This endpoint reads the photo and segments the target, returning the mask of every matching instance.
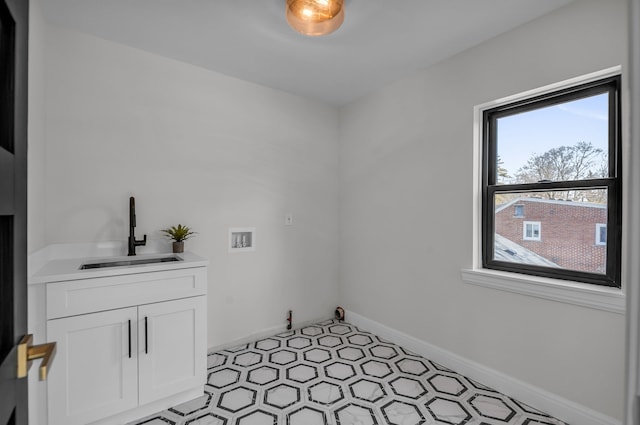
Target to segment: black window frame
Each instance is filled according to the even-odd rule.
[[[621,76],[617,75],[500,105],[483,111],[482,150],[482,262],[483,268],[586,283],[617,288],[621,288],[622,190],[621,95]],[[501,193],[528,192],[544,192],[567,189],[607,189],[607,223],[606,270],[603,274],[494,260],[495,208],[495,195]],[[603,178],[566,181],[547,181],[535,183],[499,184],[497,169],[497,119],[504,117],[596,95],[609,92],[609,150],[608,154],[609,175]]]

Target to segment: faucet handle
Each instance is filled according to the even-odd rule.
[[[137,246],[145,246],[147,241],[147,234],[143,235],[143,240],[135,240],[134,238],[134,244]]]

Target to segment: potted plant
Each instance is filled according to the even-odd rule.
[[[173,241],[172,249],[174,253],[180,253],[184,252],[184,241],[188,239],[195,234],[189,227],[178,224],[177,226],[173,226],[166,229],[161,230],[165,235]]]

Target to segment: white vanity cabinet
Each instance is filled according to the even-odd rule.
[[[204,385],[206,378],[206,334],[203,329],[205,321],[206,305],[204,297],[195,297],[140,306],[138,310],[138,349],[139,403],[145,404],[191,388]]]
[[[173,270],[135,273],[108,277],[100,277],[48,283],[46,287],[47,321],[47,338],[57,342],[56,366],[51,368],[48,384],[48,425],[74,425],[122,423],[201,395],[206,381],[206,266]],[[151,411],[144,410],[144,406],[151,407]]]
[[[132,335],[132,356],[128,356],[128,323],[137,324],[137,308],[134,307],[47,321],[47,334],[57,342],[56,368],[50,372],[48,389],[49,424],[87,424],[101,418],[138,407],[138,359],[136,355],[136,334]],[[137,330],[132,329],[137,335]]]

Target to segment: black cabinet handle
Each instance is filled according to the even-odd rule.
[[[148,354],[148,324],[147,317],[145,317],[145,354]]]
[[[132,354],[131,349],[132,351],[131,342],[131,321],[129,318],[128,323],[128,357],[131,358],[132,356]]]

